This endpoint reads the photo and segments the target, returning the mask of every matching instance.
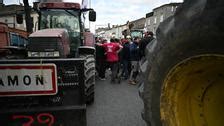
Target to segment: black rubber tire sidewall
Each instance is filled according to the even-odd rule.
[[[207,4],[201,4],[201,10],[190,17],[185,17],[190,10],[188,10],[189,5],[194,3],[186,3],[179,12],[175,16],[170,18],[160,25],[159,29],[157,31],[157,40],[154,41],[147,46],[147,53],[148,65],[146,73],[144,88],[143,98],[144,102],[144,116],[146,121],[149,126],[162,126],[160,115],[160,99],[162,86],[163,82],[166,77],[168,73],[175,65],[188,58],[194,56],[205,54],[224,54],[224,24],[222,23],[224,20],[222,15],[224,9],[221,5],[217,8],[214,4],[208,5],[209,1],[207,1]],[[220,0],[215,4],[224,3]]]
[[[83,55],[79,57],[84,57],[85,59],[84,67],[85,67],[84,73],[85,77],[85,87],[86,103],[88,104],[92,104],[94,102],[95,86],[95,59],[94,55],[89,55],[85,54],[87,55]]]

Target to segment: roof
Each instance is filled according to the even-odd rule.
[[[0,22],[1,27],[2,26],[6,26],[7,28],[7,24],[3,22]]]
[[[130,23],[133,23],[145,20],[145,17],[144,17],[137,19],[133,21],[130,21]]]
[[[153,11],[167,6],[178,6],[183,3],[168,3],[170,4],[165,4],[156,8],[153,9]]]
[[[56,29],[46,29],[40,30],[29,35],[31,36],[28,37],[62,37],[63,34],[67,32],[67,30],[65,29],[58,28]]]
[[[24,6],[20,5],[13,4],[11,5],[6,5],[0,6],[0,16],[5,16],[14,15],[19,13],[23,14],[24,12]],[[35,12],[33,11],[35,10],[31,9],[31,13]]]
[[[145,18],[144,17],[139,19],[129,22],[135,25],[131,28],[133,29],[143,29],[145,25]]]
[[[80,9],[80,4],[79,3],[67,2],[40,2],[39,7],[41,9],[47,9],[45,8],[50,9]]]

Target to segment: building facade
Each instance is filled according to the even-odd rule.
[[[124,35],[121,33],[125,30],[129,29],[128,26],[129,24],[133,24],[132,30],[133,29],[139,29],[143,30],[144,28],[145,23],[145,19],[144,17],[130,22],[129,21],[125,24],[121,25],[113,25],[112,28],[108,28],[102,29],[103,28],[99,29],[96,29],[96,34],[99,36],[103,37],[108,40],[113,37],[121,39],[122,38],[124,38]]]
[[[145,21],[146,19],[144,17],[139,19],[129,22],[133,24],[132,30],[133,29],[144,29],[145,25]]]
[[[109,42],[110,38],[113,38],[111,37],[119,38],[123,38],[122,31],[126,29],[128,27],[125,25],[118,25],[120,26],[116,25],[118,26],[112,26],[112,28],[106,28],[100,31],[97,30],[96,33],[96,35],[104,38],[108,40]]]
[[[0,3],[0,22],[2,22],[8,24],[8,26],[14,28],[22,30],[26,30],[25,14],[24,10],[24,6],[20,5],[5,5],[2,3]],[[36,11],[31,11],[31,15],[33,23],[33,31],[34,31],[38,28],[37,24],[38,20],[38,14],[34,12]],[[18,24],[16,20],[16,15],[19,14],[23,15],[23,22],[22,24]]]
[[[174,15],[175,11],[176,11],[177,7],[181,5],[181,3],[169,3],[171,4],[166,4],[161,6],[154,9],[153,8],[153,12],[147,13],[146,16],[145,29],[148,31],[153,31],[151,32],[156,33],[157,27],[158,29],[159,24],[169,17],[173,15]]]

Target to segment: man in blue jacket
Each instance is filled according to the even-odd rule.
[[[136,79],[137,76],[139,71],[139,64],[140,56],[139,43],[140,39],[137,37],[135,37],[133,43],[131,43],[130,48],[130,56],[131,64],[132,68],[130,76],[129,83],[134,85],[137,84]]]

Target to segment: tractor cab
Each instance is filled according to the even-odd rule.
[[[69,35],[70,43],[70,55],[72,55],[72,57],[77,57],[78,48],[83,45],[84,41],[84,35],[83,37],[84,30],[83,16],[84,12],[90,11],[89,14],[89,20],[91,21],[95,21],[96,19],[96,12],[91,9],[81,9],[80,5],[79,3],[61,2],[50,2],[52,3],[46,2],[42,2],[44,3],[39,3],[39,7],[38,11],[39,15],[39,30],[45,29],[49,29],[62,28],[67,29]]]

